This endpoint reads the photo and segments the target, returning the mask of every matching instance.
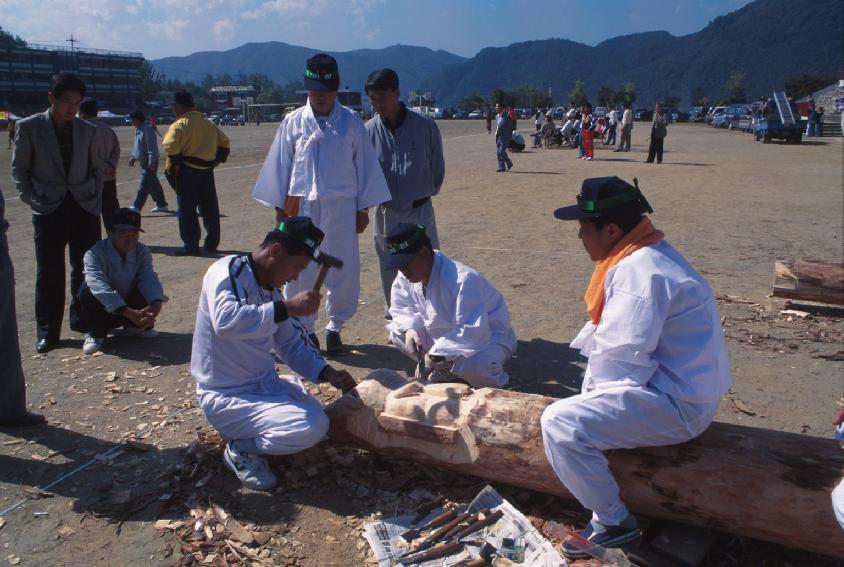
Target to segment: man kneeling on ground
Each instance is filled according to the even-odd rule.
[[[416,377],[441,382],[464,381],[474,387],[502,387],[510,380],[502,365],[516,352],[516,337],[511,327],[509,313],[502,295],[479,273],[432,248],[424,226],[403,223],[396,226],[387,236],[387,245],[391,252],[388,267],[399,271],[392,285],[390,307],[391,322],[388,326],[391,341],[405,354],[415,360],[424,356],[425,375]]]
[[[604,450],[678,444],[699,436],[713,420],[721,398],[731,385],[731,375],[716,301],[708,284],[664,238],[644,214],[653,212],[640,190],[616,177],[585,179],[576,205],[555,210],[557,219],[580,221],[579,237],[596,266],[585,295],[590,320],[570,344],[588,358],[581,393],[550,405],[542,415],[541,426],[546,455],[561,482],[594,515],[580,535],[604,547],[632,547],[640,537],[636,521],[619,498],[619,488],[609,469]],[[587,557],[576,548],[563,543],[563,552],[570,560]]]
[[[92,354],[101,350],[108,331],[123,326],[124,334],[131,337],[152,338],[157,336],[154,326],[163,304],[168,298],[164,294],[162,284],[153,268],[151,252],[147,246],[139,242],[139,232],[143,232],[141,228],[141,216],[137,211],[125,208],[114,211],[108,231],[108,237],[96,243],[84,256],[84,272],[85,280],[79,291],[78,299],[82,307],[83,318],[90,323],[90,330],[83,343],[83,353]]]
[[[308,332],[296,318],[317,313],[321,296],[317,291],[303,290],[285,301],[279,288],[296,279],[318,252],[324,234],[306,217],[288,217],[267,235],[259,247],[250,254],[227,256],[215,262],[205,274],[198,307],[192,349],[191,372],[197,383],[198,402],[208,421],[225,440],[224,462],[247,488],[269,491],[278,482],[262,455],[280,455],[297,453],[320,442],[327,433],[328,419],[319,400],[310,395],[299,378],[276,374],[273,352],[295,372],[310,381],[327,381],[344,392],[354,387],[356,383],[349,373],[331,368],[308,339]]]

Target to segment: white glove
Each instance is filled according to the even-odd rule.
[[[421,348],[422,344],[421,338],[418,332],[414,329],[410,329],[405,332],[404,343],[407,351],[411,353],[416,353],[418,348]]]

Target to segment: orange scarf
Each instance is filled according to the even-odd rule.
[[[597,262],[584,297],[587,306],[587,310],[593,324],[597,325],[600,321],[604,305],[604,284],[608,271],[622,260],[634,252],[644,247],[658,242],[663,239],[664,233],[655,228],[649,218],[645,217],[636,227],[628,233],[615,245],[606,258]]]

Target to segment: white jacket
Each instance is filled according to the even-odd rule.
[[[718,401],[731,387],[731,373],[717,305],[709,285],[674,248],[663,240],[658,243],[638,250],[609,270],[604,286],[605,304],[598,326],[588,322],[571,344],[571,348],[579,348],[588,361],[583,384],[583,391],[621,386],[650,386],[679,400],[698,403]]]
[[[297,196],[309,201],[342,197],[356,199],[357,211],[391,200],[391,196],[374,149],[360,118],[355,112],[336,102],[329,115],[322,119],[324,126],[320,128],[320,120],[314,114],[309,103],[285,117],[278,129],[257,180],[252,195],[255,200],[268,207],[283,208],[288,195]]]
[[[421,283],[412,284],[399,271],[392,286],[390,312],[392,319],[389,329],[400,334],[412,328],[419,333],[424,349],[432,355],[439,355],[451,360],[459,356],[468,358],[485,348],[491,343],[496,343],[509,350],[511,355],[516,349],[516,337],[511,327],[509,313],[502,295],[481,274],[435,250],[434,262],[429,282],[424,291]]]
[[[267,290],[258,284],[249,256],[227,256],[216,261],[206,272],[199,301],[192,347],[191,372],[197,383],[197,391],[210,390],[221,391],[248,390],[266,378],[277,376],[272,352],[276,353],[293,371],[311,381],[316,381],[326,362],[307,340],[307,333],[295,317],[275,323],[273,302],[283,298],[279,289]]]

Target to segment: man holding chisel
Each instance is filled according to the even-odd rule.
[[[308,393],[300,379],[294,376],[280,376],[276,373],[273,354],[279,357],[297,374],[311,381],[326,381],[345,393],[356,385],[349,372],[336,370],[329,366],[309,340],[307,330],[298,322],[298,316],[307,316],[317,312],[321,297],[317,290],[305,290],[285,299],[279,288],[296,279],[311,262],[320,258],[319,246],[324,234],[307,217],[288,217],[269,233],[252,254],[227,256],[214,263],[205,274],[198,308],[192,349],[191,372],[197,383],[198,404],[209,422],[225,440],[224,462],[247,488],[269,491],[278,482],[262,455],[294,454],[321,442],[328,429],[328,419],[319,400]]]

